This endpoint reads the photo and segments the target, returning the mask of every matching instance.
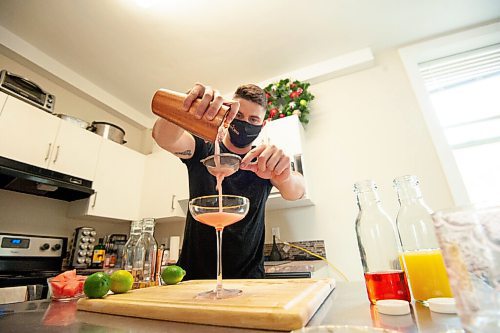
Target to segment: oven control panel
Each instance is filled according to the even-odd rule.
[[[64,238],[60,238],[40,236],[35,236],[11,234],[0,234],[0,256],[9,257],[60,257],[63,255],[65,240]]]
[[[86,268],[91,265],[91,260],[94,246],[96,245],[96,232],[93,228],[89,227],[79,227],[74,231],[71,244],[70,245],[70,253],[69,266],[76,268]]]

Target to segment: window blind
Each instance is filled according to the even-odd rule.
[[[500,75],[500,44],[494,44],[492,45],[469,51],[425,62],[419,64],[419,69],[427,89],[430,93],[472,81],[495,75]]]

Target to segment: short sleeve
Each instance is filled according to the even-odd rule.
[[[196,163],[203,159],[211,154],[211,143],[206,142],[202,139],[198,137],[193,135],[193,136],[195,140],[195,147],[194,152],[192,157],[188,159],[182,159],[181,157],[181,161],[188,166],[189,166],[194,162]]]

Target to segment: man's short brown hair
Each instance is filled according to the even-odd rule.
[[[233,97],[238,97],[255,103],[261,106],[266,110],[267,104],[267,98],[265,93],[263,89],[262,89],[256,85],[252,84],[245,84],[238,87]]]

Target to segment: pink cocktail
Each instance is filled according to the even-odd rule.
[[[204,213],[197,216],[196,220],[200,222],[208,225],[213,227],[217,229],[222,229],[227,226],[239,221],[243,218],[240,214],[224,212],[214,212],[210,213]]]
[[[197,298],[219,299],[232,297],[240,295],[243,291],[236,289],[222,289],[222,259],[221,255],[222,245],[222,235],[224,227],[237,222],[244,218],[248,212],[250,202],[248,198],[234,195],[212,195],[210,196],[205,196],[192,199],[189,203],[189,209],[192,216],[197,221],[214,227],[216,231],[217,243],[217,283],[215,289],[198,294]]]

